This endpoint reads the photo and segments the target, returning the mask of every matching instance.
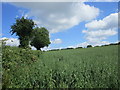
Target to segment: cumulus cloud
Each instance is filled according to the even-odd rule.
[[[118,40],[113,42],[105,41],[98,41],[97,39],[97,42],[93,43],[85,41],[85,42],[75,45],[72,46],[68,46],[68,48],[74,48],[81,47],[85,48],[89,45],[92,45],[93,47],[96,46],[107,45],[111,43],[118,43],[119,41]]]
[[[48,47],[41,48],[42,51],[47,51],[53,49],[53,47],[52,49],[49,45]]]
[[[50,42],[53,44],[58,44],[62,43],[62,40],[60,39],[56,39]]]
[[[84,33],[85,33],[86,37],[85,35],[85,39],[89,42],[88,43],[95,45],[104,44],[110,43],[106,41],[102,41],[104,40],[111,36],[115,35],[119,32],[117,32],[118,28],[118,13],[114,13],[110,14],[109,16],[107,16],[101,20],[95,20],[86,24],[85,23],[85,27],[88,29],[86,30],[81,31]]]
[[[19,46],[19,40],[16,38],[8,38],[10,39],[6,41],[6,45],[15,46]]]
[[[15,38],[11,38],[3,37],[4,38],[0,38],[0,40],[2,40],[6,39],[5,43],[7,43],[4,45],[11,46],[19,46],[20,44],[19,39]],[[35,47],[30,45],[30,46],[32,50],[36,50],[36,48]]]
[[[88,23],[85,25],[87,29],[88,28],[90,30],[95,30],[102,29],[106,29],[110,28],[111,29],[118,28],[118,13],[113,13],[111,14],[103,19],[104,20],[95,20],[89,23]]]
[[[92,44],[94,43],[91,44],[90,42],[84,41],[86,42],[83,42],[79,44],[71,46],[68,46],[68,48],[74,48],[81,47],[85,48],[89,45],[92,45],[94,47],[95,46],[99,46],[107,44],[110,44],[110,42],[106,41],[97,41],[99,42]]]
[[[19,46],[19,40],[16,38],[8,38],[4,37],[0,39],[0,40],[3,39],[1,40],[8,39],[6,42],[5,40],[6,44],[6,45],[11,46]]]
[[[94,7],[94,6],[87,5],[82,2],[67,2],[69,3],[63,2],[65,3],[61,2],[46,3],[40,2],[41,3],[36,2],[30,3],[31,2],[24,3],[26,2],[23,2],[19,3],[11,3],[14,5],[28,9],[29,9],[29,12],[25,14],[29,17],[30,17],[34,16],[34,20],[38,26],[43,26],[47,28],[50,32],[51,33],[55,33],[63,31],[68,29],[74,26],[79,24],[80,22],[85,21],[89,21],[95,19],[99,14],[99,9]]]
[[[34,46],[30,46],[32,50],[37,50]]]
[[[70,46],[68,46],[68,48],[72,48],[83,47],[83,48],[88,47],[86,46],[90,44],[88,42],[84,42],[76,45]]]

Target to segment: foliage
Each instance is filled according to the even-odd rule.
[[[78,47],[75,49],[79,49],[84,47]]]
[[[120,42],[118,42],[118,45],[120,45]]]
[[[2,80],[3,86],[2,84],[3,88],[14,87],[14,88],[21,87],[22,87],[22,84],[24,84],[23,87],[28,83],[26,82],[31,82],[26,79],[30,78],[28,77],[30,73],[34,73],[33,72],[35,68],[31,66],[35,65],[35,63],[38,63],[41,53],[40,51],[33,51],[29,49],[24,49],[15,47],[5,46],[2,51],[3,55],[2,54],[2,59],[3,75]],[[33,71],[31,71],[32,69]]]
[[[102,45],[102,47],[106,46],[110,46],[106,44],[107,45]]]
[[[120,81],[118,77],[118,67],[119,69],[118,62],[118,45],[111,45],[113,46],[99,47],[84,49],[72,49],[68,50],[50,51],[44,52],[38,51],[34,51],[27,49],[28,50],[15,47],[8,47],[8,46],[3,49],[3,87],[6,88],[118,88],[118,82]],[[35,59],[32,58],[34,57]]]
[[[73,48],[65,48],[68,49],[75,49]]]
[[[87,48],[92,47],[92,45],[87,45]]]
[[[39,49],[49,45],[50,44],[49,33],[47,29],[43,27],[39,28],[38,27],[34,29],[34,36],[31,42],[31,45],[37,48],[37,50],[41,50]]]
[[[15,32],[18,37],[19,35],[20,45],[19,47],[25,47],[23,48],[28,47],[29,47],[29,42],[31,38],[33,35],[33,29],[35,25],[35,24],[32,19],[27,19],[26,17],[26,20],[23,16],[22,18],[18,18],[16,19],[16,23],[11,26],[11,30],[12,29],[10,32],[12,33],[12,36]]]
[[[9,39],[1,39],[0,42],[0,48],[5,47],[6,41]]]
[[[0,89],[2,89],[2,48],[3,46],[2,45],[4,44],[1,44],[5,41],[1,40],[0,41]]]

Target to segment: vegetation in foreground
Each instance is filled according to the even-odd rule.
[[[83,49],[84,48],[66,50],[52,51],[43,52],[39,51],[35,51],[28,49],[24,49],[15,47],[5,46],[3,49],[3,56],[2,60],[3,68],[3,85],[2,83],[3,88],[118,88],[118,81],[119,83],[118,74],[118,45],[111,45],[113,46],[109,46],[89,48]]]

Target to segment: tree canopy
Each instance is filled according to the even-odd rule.
[[[34,30],[34,35],[32,39],[30,44],[36,48],[37,50],[41,50],[39,49],[49,45],[50,44],[49,33],[47,29],[43,27],[39,28],[40,27],[36,27]]]
[[[19,47],[25,47],[23,48],[28,47],[29,47],[29,42],[31,38],[33,35],[33,30],[35,29],[33,29],[35,25],[35,24],[32,19],[27,19],[26,17],[26,20],[23,16],[22,18],[18,18],[16,19],[16,23],[14,23],[11,27],[11,31],[10,31],[12,35],[15,33],[17,37],[18,35],[19,37],[20,43]]]

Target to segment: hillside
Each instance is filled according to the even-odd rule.
[[[50,51],[45,52],[29,50],[30,49],[22,49],[20,48],[7,46],[3,48],[3,59],[2,57],[3,63],[3,88],[117,88],[118,86],[119,79],[118,78],[118,45],[112,45],[110,46],[99,47],[72,49],[68,50]]]

